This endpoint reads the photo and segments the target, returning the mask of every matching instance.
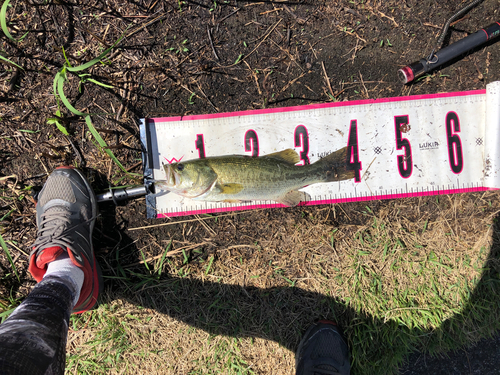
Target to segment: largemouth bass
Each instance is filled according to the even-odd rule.
[[[156,186],[188,198],[201,201],[238,203],[237,202],[260,200],[272,200],[287,206],[295,206],[302,201],[310,200],[310,195],[297,189],[313,184],[345,180],[354,178],[354,172],[346,169],[346,148],[343,148],[309,165],[295,166],[300,160],[299,156],[295,150],[289,149],[259,157],[253,157],[241,155],[234,155],[215,157],[211,157],[164,165],[167,180],[157,182]]]

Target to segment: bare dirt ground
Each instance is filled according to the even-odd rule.
[[[62,108],[62,123],[70,133],[67,137],[46,120],[55,117],[58,105],[53,93],[53,78],[67,60],[74,66],[88,62],[125,35],[104,61],[85,71],[108,88],[96,85],[70,74],[64,90],[74,107],[91,114],[95,127],[128,172],[142,172],[138,124],[140,118],[223,112],[326,102],[482,89],[490,82],[500,80],[500,52],[497,44],[490,44],[411,85],[404,86],[397,80],[397,69],[430,53],[443,22],[467,1],[377,1],[247,1],[169,0],[86,1],[77,3],[62,1],[12,1],[8,16],[13,37],[29,32],[20,43],[2,37],[0,53],[24,69],[5,64],[0,65],[0,153],[2,237],[7,241],[19,278],[14,273],[4,252],[0,252],[0,300],[22,299],[35,283],[27,272],[29,248],[37,233],[31,187],[42,186],[49,172],[58,166],[70,163],[84,169],[96,191],[141,180],[125,175],[96,144],[83,119]],[[420,245],[393,255],[394,262],[411,263],[434,252],[439,260],[449,248],[453,272],[436,275],[436,282],[452,285],[478,285],[486,268],[498,271],[496,240],[496,215],[500,206],[496,192],[430,197],[325,206],[266,210],[234,215],[220,215],[217,220],[173,219],[171,225],[141,230],[129,229],[158,223],[146,219],[144,199],[122,206],[102,205],[95,236],[96,253],[105,275],[104,311],[83,320],[88,324],[98,318],[127,322],[127,347],[118,361],[97,368],[75,364],[80,356],[105,352],[107,346],[85,346],[102,328],[76,324],[70,336],[69,353],[77,359],[68,366],[75,372],[236,373],[214,349],[223,347],[235,357],[232,362],[251,367],[257,373],[293,373],[294,350],[304,329],[317,318],[328,317],[344,324],[350,346],[357,349],[360,326],[373,340],[352,356],[357,373],[371,373],[362,363],[370,363],[378,373],[396,371],[401,353],[388,366],[386,359],[406,341],[396,334],[389,344],[378,327],[392,324],[395,332],[427,338],[406,348],[435,349],[443,332],[462,343],[475,342],[492,331],[498,319],[498,285],[488,284],[489,292],[468,290],[440,309],[444,325],[399,326],[406,317],[393,313],[382,317],[372,301],[356,298],[372,285],[360,279],[356,284],[358,259],[351,251],[362,247],[357,239],[364,233],[384,237],[373,225],[374,218],[385,223],[392,238],[399,236]],[[381,248],[362,261],[379,269],[387,299],[413,284],[424,285],[427,274],[408,277],[411,267],[383,267]],[[453,42],[499,19],[498,1],[486,0],[454,26],[446,43]],[[473,322],[477,297],[490,310],[490,321]],[[171,242],[168,261],[159,275],[154,264]],[[462,335],[464,316],[472,318],[470,330]],[[141,357],[134,351],[136,347],[153,348]],[[437,310],[438,302],[425,300],[421,302]]]

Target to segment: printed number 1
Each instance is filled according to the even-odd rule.
[[[203,134],[197,134],[196,141],[196,149],[197,149],[199,154],[199,158],[203,158],[207,157],[205,155],[204,141]]]
[[[358,144],[357,125],[357,120],[351,120],[350,125],[347,148],[346,157],[347,170],[352,170],[355,174],[355,182],[359,183],[361,180],[360,172],[362,168],[362,164],[359,160]]]

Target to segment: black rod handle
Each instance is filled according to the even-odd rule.
[[[140,185],[135,187],[115,189],[111,189],[105,193],[97,194],[96,198],[99,203],[108,201],[112,201],[116,204],[119,201],[124,201],[130,199],[141,197],[146,195],[150,192],[146,185]]]
[[[408,83],[421,76],[431,70],[436,68],[461,55],[475,48],[488,41],[500,36],[500,22],[496,22],[442,49],[429,58],[420,60],[412,63],[398,70],[398,76],[404,84]]]

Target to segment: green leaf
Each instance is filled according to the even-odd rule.
[[[18,42],[25,38],[25,37],[28,33],[29,32],[26,33],[18,39],[16,40],[10,33],[7,27],[7,9],[9,5],[10,1],[11,0],[5,0],[0,10],[0,25],[3,32],[9,39],[15,42]]]
[[[18,280],[19,282],[20,280],[17,270],[13,261],[11,255],[7,246],[1,234],[0,235],[0,244],[4,251],[8,260],[11,265],[14,272]]]
[[[62,47],[62,50],[64,58],[68,66],[68,67],[72,67],[72,66],[66,55],[64,47]]]
[[[64,105],[73,113],[80,116],[84,116],[88,115],[88,114],[78,111],[69,101],[66,97],[64,93],[63,87],[65,80],[66,76],[64,74],[64,78],[61,74],[57,82],[57,93]]]
[[[61,72],[63,71],[58,71],[55,76],[54,78],[53,85],[53,91],[55,96],[58,97],[57,89],[57,85],[59,80],[61,76]],[[65,69],[64,67],[63,70]]]
[[[10,60],[1,55],[0,56],[0,60],[2,60],[19,68],[22,70],[25,70],[22,67]]]
[[[51,118],[47,119],[47,124],[52,125],[50,124],[55,124],[60,131],[65,135],[69,136],[69,134],[67,130],[62,124],[59,119],[60,118]],[[56,112],[56,116],[61,117],[62,117],[60,110],[57,110]]]
[[[163,267],[166,257],[167,254],[170,249],[170,248],[172,244],[172,240],[171,239],[165,250],[162,256],[158,266],[158,276],[161,276],[162,271]]]
[[[85,120],[90,131],[99,144],[110,157],[117,165],[120,169],[126,173],[129,173],[123,166],[110,149],[108,148],[106,143],[102,138],[93,125],[91,119],[89,115],[85,115]]]
[[[125,31],[116,42],[97,57],[90,61],[82,65],[75,67],[67,67],[68,71],[72,72],[76,72],[84,70],[89,68],[102,60],[125,36]]]
[[[114,86],[105,84],[94,79],[90,78],[86,78],[84,81],[84,82],[88,81],[100,86],[107,88],[114,88]]]
[[[10,309],[9,309],[0,313],[0,322],[3,323],[15,309],[15,307]]]
[[[243,58],[244,54],[240,54],[234,63],[234,65],[238,64],[241,60]]]

